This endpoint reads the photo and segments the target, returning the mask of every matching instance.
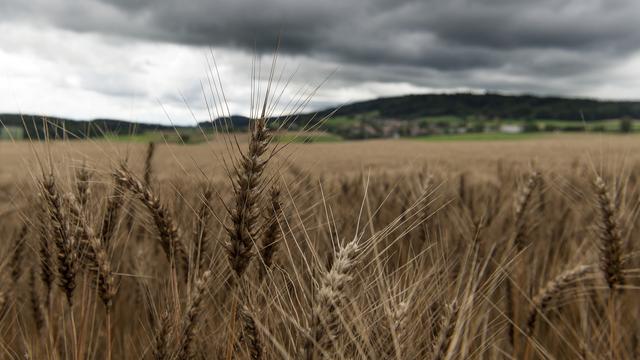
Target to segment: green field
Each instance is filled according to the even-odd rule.
[[[320,134],[296,134],[294,133],[290,134],[275,135],[273,140],[277,142],[288,143],[317,143],[338,142],[343,140],[340,136],[328,133]]]
[[[420,141],[484,141],[507,140],[518,140],[536,138],[544,137],[545,133],[525,133],[511,134],[494,132],[496,133],[476,133],[454,134],[431,135],[407,138]]]

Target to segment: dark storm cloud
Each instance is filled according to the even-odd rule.
[[[263,52],[272,50],[278,33],[283,32],[281,52],[290,55],[303,55],[325,60],[353,69],[347,77],[359,72],[378,80],[420,82],[419,78],[407,79],[401,74],[408,72],[431,76],[432,84],[448,76],[449,86],[457,86],[458,79],[467,78],[467,85],[485,88],[495,84],[500,87],[500,79],[486,79],[474,72],[483,70],[505,73],[529,78],[534,88],[538,79],[573,76],[583,72],[595,71],[622,60],[640,47],[640,27],[635,26],[640,10],[640,1],[629,0],[350,0],[301,1],[297,0],[246,0],[224,1],[198,0],[185,1],[165,0],[94,0],[79,2],[68,0],[37,0],[0,6],[7,16],[51,23],[55,26],[81,32],[92,32],[141,39],[199,46],[228,47]],[[381,74],[380,69],[391,70],[392,74]],[[502,82],[510,90],[517,86]]]

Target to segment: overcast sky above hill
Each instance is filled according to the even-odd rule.
[[[278,71],[294,75],[282,97],[281,104],[314,86],[336,71],[313,98],[308,109],[318,109],[332,104],[392,95],[463,90],[521,92],[616,99],[640,99],[640,1],[634,0],[321,0],[241,0],[227,1],[197,0],[0,0],[0,112],[42,113],[77,118],[108,117],[166,122],[167,116],[182,124],[208,117],[201,87],[213,50],[231,112],[248,115],[251,95],[251,66],[255,53],[261,61],[262,75],[266,75],[278,34],[282,33]]]

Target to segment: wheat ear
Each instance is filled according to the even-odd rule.
[[[76,284],[76,276],[78,264],[78,256],[75,241],[69,231],[68,219],[62,205],[62,202],[53,174],[46,175],[41,183],[43,191],[43,195],[46,201],[49,214],[54,232],[54,242],[57,249],[57,256],[58,264],[57,268],[59,277],[59,284],[66,296],[69,306],[73,306],[73,295]]]
[[[196,214],[194,234],[194,243],[196,252],[195,257],[197,260],[198,274],[202,273],[207,268],[207,262],[210,258],[211,247],[209,243],[209,238],[208,229],[211,216],[211,206],[210,202],[213,194],[213,191],[210,185],[207,185],[202,193],[201,204]]]
[[[599,222],[598,224],[599,230],[598,234],[600,239],[600,267],[603,273],[608,286],[611,290],[625,284],[625,280],[622,270],[622,244],[616,216],[616,211],[613,205],[610,195],[602,178],[598,176],[595,181],[595,190],[597,198],[597,207],[599,211]]]
[[[26,239],[28,231],[28,227],[27,224],[23,224],[21,228],[16,237],[13,248],[13,252],[9,263],[11,278],[14,284],[14,286],[17,285],[22,275],[23,269],[23,259],[24,251],[26,244]]]
[[[258,205],[260,194],[261,177],[270,157],[265,156],[271,138],[264,119],[259,119],[252,122],[251,134],[247,154],[242,153],[240,160],[233,169],[234,177],[232,181],[234,193],[234,203],[228,210],[232,224],[225,226],[229,239],[226,246],[230,264],[237,277],[241,277],[248,265],[253,255],[252,251],[253,245],[258,237]]]
[[[262,359],[263,355],[263,351],[259,333],[254,319],[254,315],[246,305],[243,305],[240,309],[239,313],[243,326],[243,334],[245,338],[248,345],[249,351],[250,356],[252,360],[258,360]]]
[[[100,238],[103,244],[108,245],[115,231],[118,220],[124,201],[124,190],[122,184],[115,179],[114,180],[113,188],[111,194],[107,199],[106,210],[103,216]]]
[[[30,299],[30,303],[35,325],[37,330],[40,331],[44,328],[45,321],[44,316],[42,311],[41,302],[37,286],[36,280],[36,276],[35,271],[31,268],[29,279]]]
[[[144,184],[149,185],[151,184],[151,179],[153,171],[152,162],[155,151],[155,143],[153,142],[149,142],[147,148],[147,149],[144,166],[144,172],[143,176]]]
[[[525,214],[529,205],[530,204],[533,192],[540,183],[541,176],[539,172],[533,171],[529,176],[524,186],[520,188],[515,204],[515,218],[516,232],[513,240],[517,250],[520,251],[524,248],[524,244],[527,227]]]
[[[260,261],[259,279],[262,280],[265,276],[272,265],[274,256],[277,250],[278,243],[280,240],[281,234],[279,221],[282,211],[282,205],[280,201],[280,192],[278,188],[273,187],[270,192],[270,199],[268,207],[264,217],[267,223],[266,229],[263,233],[260,250],[261,263]]]
[[[153,357],[156,360],[165,360],[170,358],[170,349],[171,341],[170,337],[172,330],[172,324],[170,314],[168,311],[164,311],[161,315],[156,327],[154,338],[154,342]]]
[[[455,330],[456,325],[458,320],[459,309],[456,300],[447,307],[447,312],[445,316],[438,340],[435,344],[433,354],[433,360],[440,360],[445,359],[450,351],[449,347],[450,347],[451,340]]]
[[[533,334],[537,319],[538,313],[544,313],[550,302],[562,292],[571,286],[575,282],[587,274],[592,271],[592,267],[585,265],[581,265],[566,271],[560,274],[544,286],[533,299],[531,308],[528,315],[526,324],[527,334],[529,335]]]
[[[185,280],[188,276],[189,264],[188,257],[183,245],[180,240],[178,228],[168,209],[161,203],[159,198],[155,195],[150,187],[134,178],[132,174],[122,165],[115,173],[116,180],[124,187],[136,195],[150,212],[152,216],[159,234],[160,244],[169,262],[174,266],[181,262]]]
[[[50,245],[50,229],[49,224],[46,218],[46,209],[40,205],[39,219],[37,224],[38,238],[38,249],[40,269],[40,278],[45,286],[45,309],[49,309],[51,293],[53,287],[54,277],[54,266],[52,262],[52,255]]]
[[[206,287],[212,272],[208,271],[203,272],[200,278],[196,280],[194,289],[191,295],[190,299],[183,322],[177,359],[182,360],[190,359],[193,357],[192,344],[197,334],[197,323],[198,319],[201,315],[202,307],[202,303],[204,299]]]
[[[315,298],[315,303],[309,331],[309,337],[305,345],[306,359],[313,359],[315,351],[315,347],[318,345],[325,348],[335,340],[339,334],[340,330],[340,318],[338,312],[341,305],[345,297],[345,286],[351,281],[352,277],[351,273],[356,264],[356,258],[359,253],[360,249],[358,242],[355,239],[339,249],[329,271],[325,273],[320,282],[320,288],[317,292]]]

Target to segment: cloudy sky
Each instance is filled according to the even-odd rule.
[[[282,84],[292,76],[281,98],[281,105],[308,93],[330,75],[307,107],[312,110],[340,103],[398,94],[460,91],[464,90],[567,95],[614,99],[640,99],[640,1],[634,0],[289,0],[178,0],[0,0],[0,111],[45,114],[80,118],[110,117],[155,122],[193,123],[193,118],[206,119],[208,114],[201,87],[215,58],[231,113],[250,114],[252,61],[257,57],[262,78],[266,78],[276,40],[281,33],[277,75],[282,73]]]

